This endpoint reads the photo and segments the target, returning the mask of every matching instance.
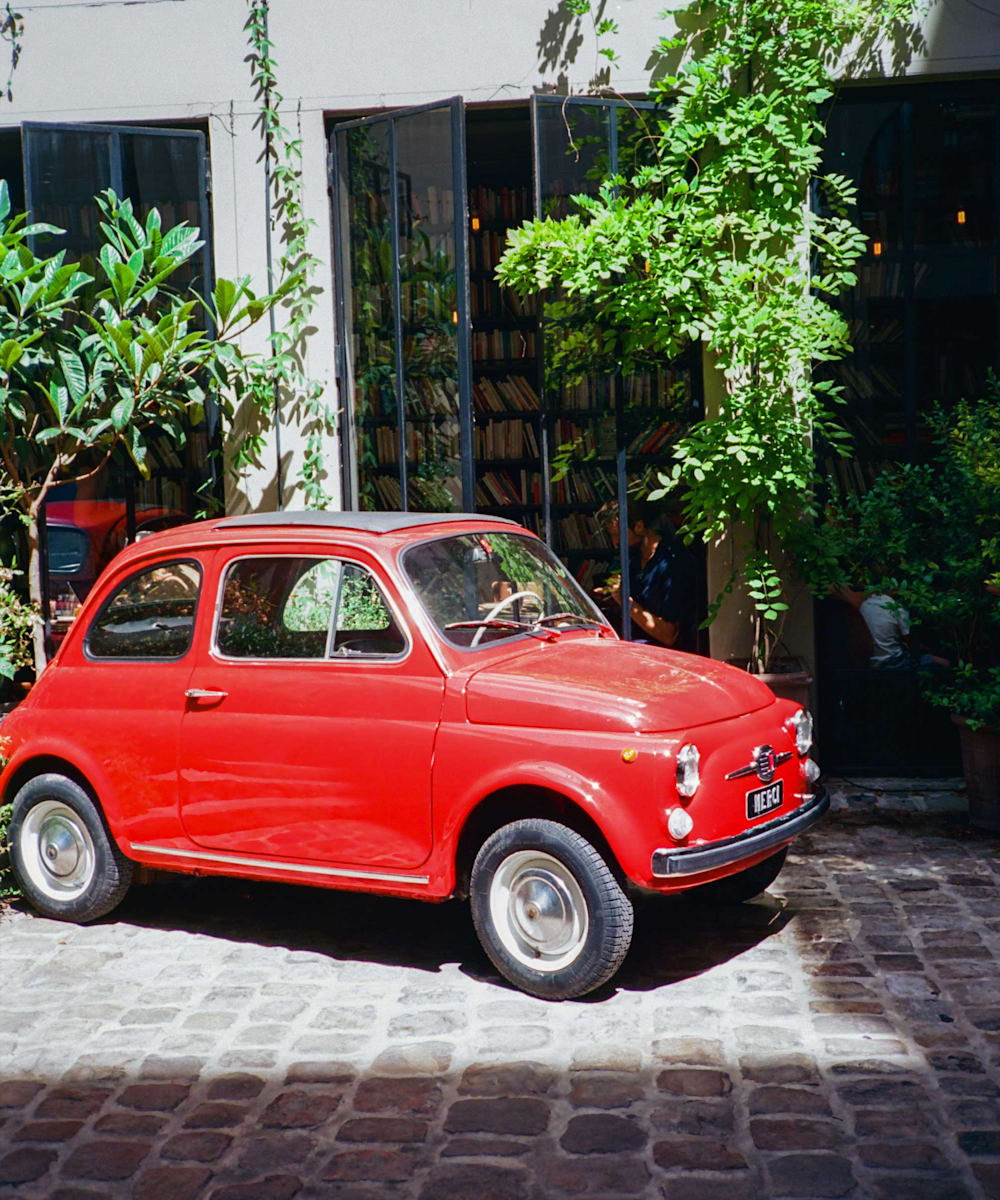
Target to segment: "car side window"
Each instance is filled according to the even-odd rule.
[[[360,655],[393,656],[405,652],[406,646],[405,638],[398,626],[378,583],[366,569],[354,564],[344,564],[333,649],[334,655],[342,657]]]
[[[229,658],[320,659],[327,657],[381,656],[401,654],[407,645],[374,577],[364,568],[332,559],[277,556],[239,559],[226,570],[216,640],[218,651]]]
[[[88,630],[85,646],[90,658],[173,659],[182,657],[191,646],[201,580],[201,567],[192,560],[178,560],[147,567],[128,577],[111,595]]]

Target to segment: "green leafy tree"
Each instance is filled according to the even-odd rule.
[[[188,423],[199,423],[210,391],[227,419],[245,396],[256,397],[254,362],[240,350],[239,337],[281,300],[294,275],[274,293],[258,297],[246,281],[218,280],[209,303],[173,285],[183,265],[200,249],[199,232],[183,223],[165,231],[155,208],[140,224],[129,202],[108,191],[98,197],[102,240],[92,274],[60,253],[39,257],[28,241],[62,232],[48,225],[28,225],[23,214],[12,215],[6,183],[0,186],[0,502],[22,514],[27,531],[29,594],[37,614],[41,595],[38,520],[47,496],[56,484],[83,481],[96,475],[123,449],[141,474],[149,475],[148,452],[152,439],[169,438],[176,446],[184,443]],[[36,670],[46,663],[42,631],[37,618],[33,641]]]
[[[497,277],[523,294],[557,288],[559,323],[552,348],[556,362],[594,346],[628,373],[698,341],[716,362],[722,383],[718,403],[674,445],[674,461],[652,496],[676,490],[683,504],[687,538],[741,537],[747,569],[742,582],[754,605],[753,665],[764,668],[776,647],[786,604],[772,548],[814,510],[812,435],[819,432],[830,447],[842,449],[846,436],[833,415],[840,394],[833,383],[813,375],[815,365],[836,359],[848,349],[848,327],[829,301],[857,281],[852,269],[865,247],[865,238],[848,217],[855,191],[845,177],[819,174],[823,131],[819,109],[832,95],[832,73],[846,46],[864,46],[910,13],[911,0],[701,0],[670,13],[681,33],[658,44],[658,68],[679,60],[683,65],[658,77],[653,93],[665,106],[646,121],[647,163],[625,177],[605,180],[598,195],[574,197],[575,210],[562,220],[531,220],[510,235]],[[813,187],[824,202],[810,211],[805,202]],[[585,0],[572,0],[574,12],[586,6]]]

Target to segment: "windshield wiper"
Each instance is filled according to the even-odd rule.
[[[576,622],[583,626],[600,630],[607,628],[604,624],[591,618],[587,618],[580,614],[563,611],[551,614],[539,618],[536,624],[544,626],[560,620],[567,621],[571,620]]]
[[[542,620],[530,623],[506,619],[493,618],[488,619],[454,622],[444,626],[444,630],[461,629],[497,629],[528,633],[545,640],[554,641],[561,635],[557,629],[542,628]]]

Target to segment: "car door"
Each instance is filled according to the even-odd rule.
[[[359,867],[412,868],[426,860],[431,848],[431,758],[445,686],[441,670],[420,640],[409,631],[400,616],[398,599],[370,564],[339,556],[277,549],[269,552],[219,554],[215,626],[210,644],[194,668],[181,730],[180,757],[181,816],[186,832],[198,844],[224,854],[348,864]]]
[[[187,688],[195,657],[191,650],[202,589],[204,568],[202,555],[185,554],[139,563],[111,585],[84,635],[51,670],[53,706],[65,708],[64,737],[98,762],[110,810],[119,814],[122,831],[132,843],[181,835],[177,815],[177,750]]]

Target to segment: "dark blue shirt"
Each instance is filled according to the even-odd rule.
[[[632,597],[639,606],[656,616],[681,626],[673,648],[693,651],[696,647],[696,602],[695,565],[691,554],[679,539],[664,534],[647,564],[641,567],[638,553],[633,554],[630,564],[630,588]],[[632,633],[635,640],[657,641],[633,622]]]

